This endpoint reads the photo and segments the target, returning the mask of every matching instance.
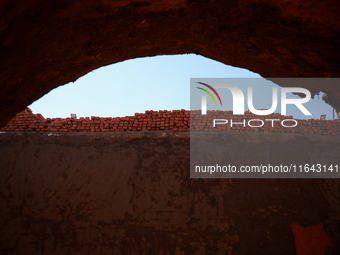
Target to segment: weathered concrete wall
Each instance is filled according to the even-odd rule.
[[[328,254],[339,254],[340,181],[335,179],[260,179],[189,179],[189,132],[157,132],[74,133],[0,133],[0,248],[1,254],[285,254],[309,254],[310,250]],[[240,139],[240,146],[247,148],[247,141]],[[288,150],[283,142],[282,150]],[[242,135],[235,132],[234,137]],[[279,137],[284,134],[272,134]]]

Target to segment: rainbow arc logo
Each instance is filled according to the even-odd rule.
[[[222,102],[220,97],[216,90],[211,86],[207,84],[200,82],[196,82],[198,83],[205,86],[215,93],[215,94],[218,98],[221,105],[222,107]],[[215,99],[211,92],[210,92],[206,89],[199,87],[197,87],[197,88],[206,92],[213,100],[216,106],[217,106],[216,100]]]

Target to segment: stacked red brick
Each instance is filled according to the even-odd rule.
[[[162,111],[147,111],[143,114],[136,113],[135,116],[128,117],[106,118],[95,117],[95,116],[77,119],[67,118],[66,119],[58,118],[51,119],[49,118],[40,120],[40,114],[32,114],[31,110],[27,108],[24,112],[20,113],[0,131],[40,131],[63,132],[101,132],[124,131],[137,131],[160,130],[187,131],[189,128],[190,116],[190,112],[184,110]],[[26,117],[28,111],[30,113],[30,117],[22,119],[24,113]]]
[[[32,131],[41,130],[45,125],[46,121],[44,117],[40,114],[33,114],[31,110],[32,109],[26,108],[25,110],[17,114],[4,128],[0,129],[2,131]]]
[[[231,111],[208,111],[207,115],[202,116],[200,111],[187,111],[183,110],[163,111],[147,111],[142,114],[136,113],[135,116],[111,118],[89,117],[77,119],[67,118],[64,119],[60,118],[46,119],[40,114],[33,114],[31,110],[28,108],[20,113],[3,128],[0,131],[31,131],[54,132],[103,132],[126,131],[152,131],[161,130],[184,131],[189,131],[191,121],[191,130],[229,131],[240,132],[263,132],[286,133],[316,134],[333,135],[340,135],[340,121],[320,120],[297,120],[298,124],[295,128],[281,126],[282,119],[292,119],[292,116],[285,117],[279,114],[272,114],[268,116],[256,116],[247,111],[245,115],[239,116],[232,115]],[[250,127],[247,122],[252,119],[262,119],[265,124],[261,127]],[[213,119],[225,119],[229,122],[224,125],[217,125],[215,129],[212,127]],[[252,126],[261,125],[261,121],[251,121]],[[274,128],[270,125],[273,123],[265,119],[275,119],[280,121],[273,121]],[[291,121],[288,121],[284,124],[288,126],[295,124]],[[235,122],[243,123],[244,120],[245,125],[241,124],[235,124]],[[234,124],[230,126],[231,118]]]

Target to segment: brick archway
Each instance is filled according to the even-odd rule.
[[[75,80],[94,69],[117,62],[140,57],[171,54],[196,53],[229,65],[245,68],[258,73],[265,77],[338,77],[340,73],[339,66],[340,38],[339,3],[335,0],[319,1],[265,1],[254,0],[246,1],[203,1],[127,0],[113,1],[107,0],[67,1],[13,1],[7,0],[0,3],[0,53],[1,59],[0,72],[1,82],[0,117],[0,126],[4,125],[18,112],[54,88]],[[329,95],[328,100],[333,107],[340,108],[340,87],[323,87],[311,85],[308,89],[314,94],[322,90]]]

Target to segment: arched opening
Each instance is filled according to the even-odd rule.
[[[42,113],[43,116],[51,118],[60,117],[64,118],[69,117],[71,112],[75,112],[79,116],[124,117],[151,110],[157,111],[162,110],[190,109],[190,77],[260,77],[259,75],[244,69],[228,66],[216,61],[198,55],[190,54],[187,55],[159,56],[129,60],[97,69],[80,78],[76,81],[57,88],[30,106],[34,113]]]
[[[148,110],[163,110],[190,109],[190,94],[189,88],[190,78],[204,78],[208,77],[221,78],[258,78],[262,76],[248,70],[234,67],[197,55],[191,54],[187,55],[159,56],[129,60],[97,69],[80,78],[76,81],[57,88],[29,106],[34,113],[40,113],[47,118],[67,118],[72,113],[76,113],[78,117],[98,116],[103,117],[117,117],[132,116],[136,113],[143,113]],[[332,108],[321,99],[322,92],[305,105],[313,115],[307,117],[289,104],[287,114],[299,119],[313,118],[317,119],[322,115],[326,115],[326,119],[332,119]],[[271,102],[271,87],[260,86],[253,91],[259,100],[254,102],[259,108],[269,107]],[[289,98],[297,98],[299,97],[290,93]],[[227,109],[232,111],[231,100]],[[276,112],[279,112],[279,106]],[[244,89],[246,94],[246,86]]]
[[[5,124],[16,114],[54,88],[75,80],[93,70],[103,66],[139,57],[176,54],[195,53],[226,64],[248,69],[265,77],[339,77],[339,39],[338,34],[340,27],[338,19],[339,13],[338,3],[333,0],[308,5],[304,2],[274,1],[261,2],[255,1],[173,1],[169,4],[162,1],[100,1],[90,0],[85,3],[71,2],[58,3],[54,1],[41,3],[29,1],[4,1],[0,7],[1,16],[4,24],[1,28],[1,55],[2,59],[1,76],[2,81],[0,107],[1,125]],[[327,93],[330,104],[335,108],[340,108],[338,97],[340,87],[323,87],[308,87],[312,94],[316,94],[320,91]],[[320,3],[323,7],[316,7]]]

